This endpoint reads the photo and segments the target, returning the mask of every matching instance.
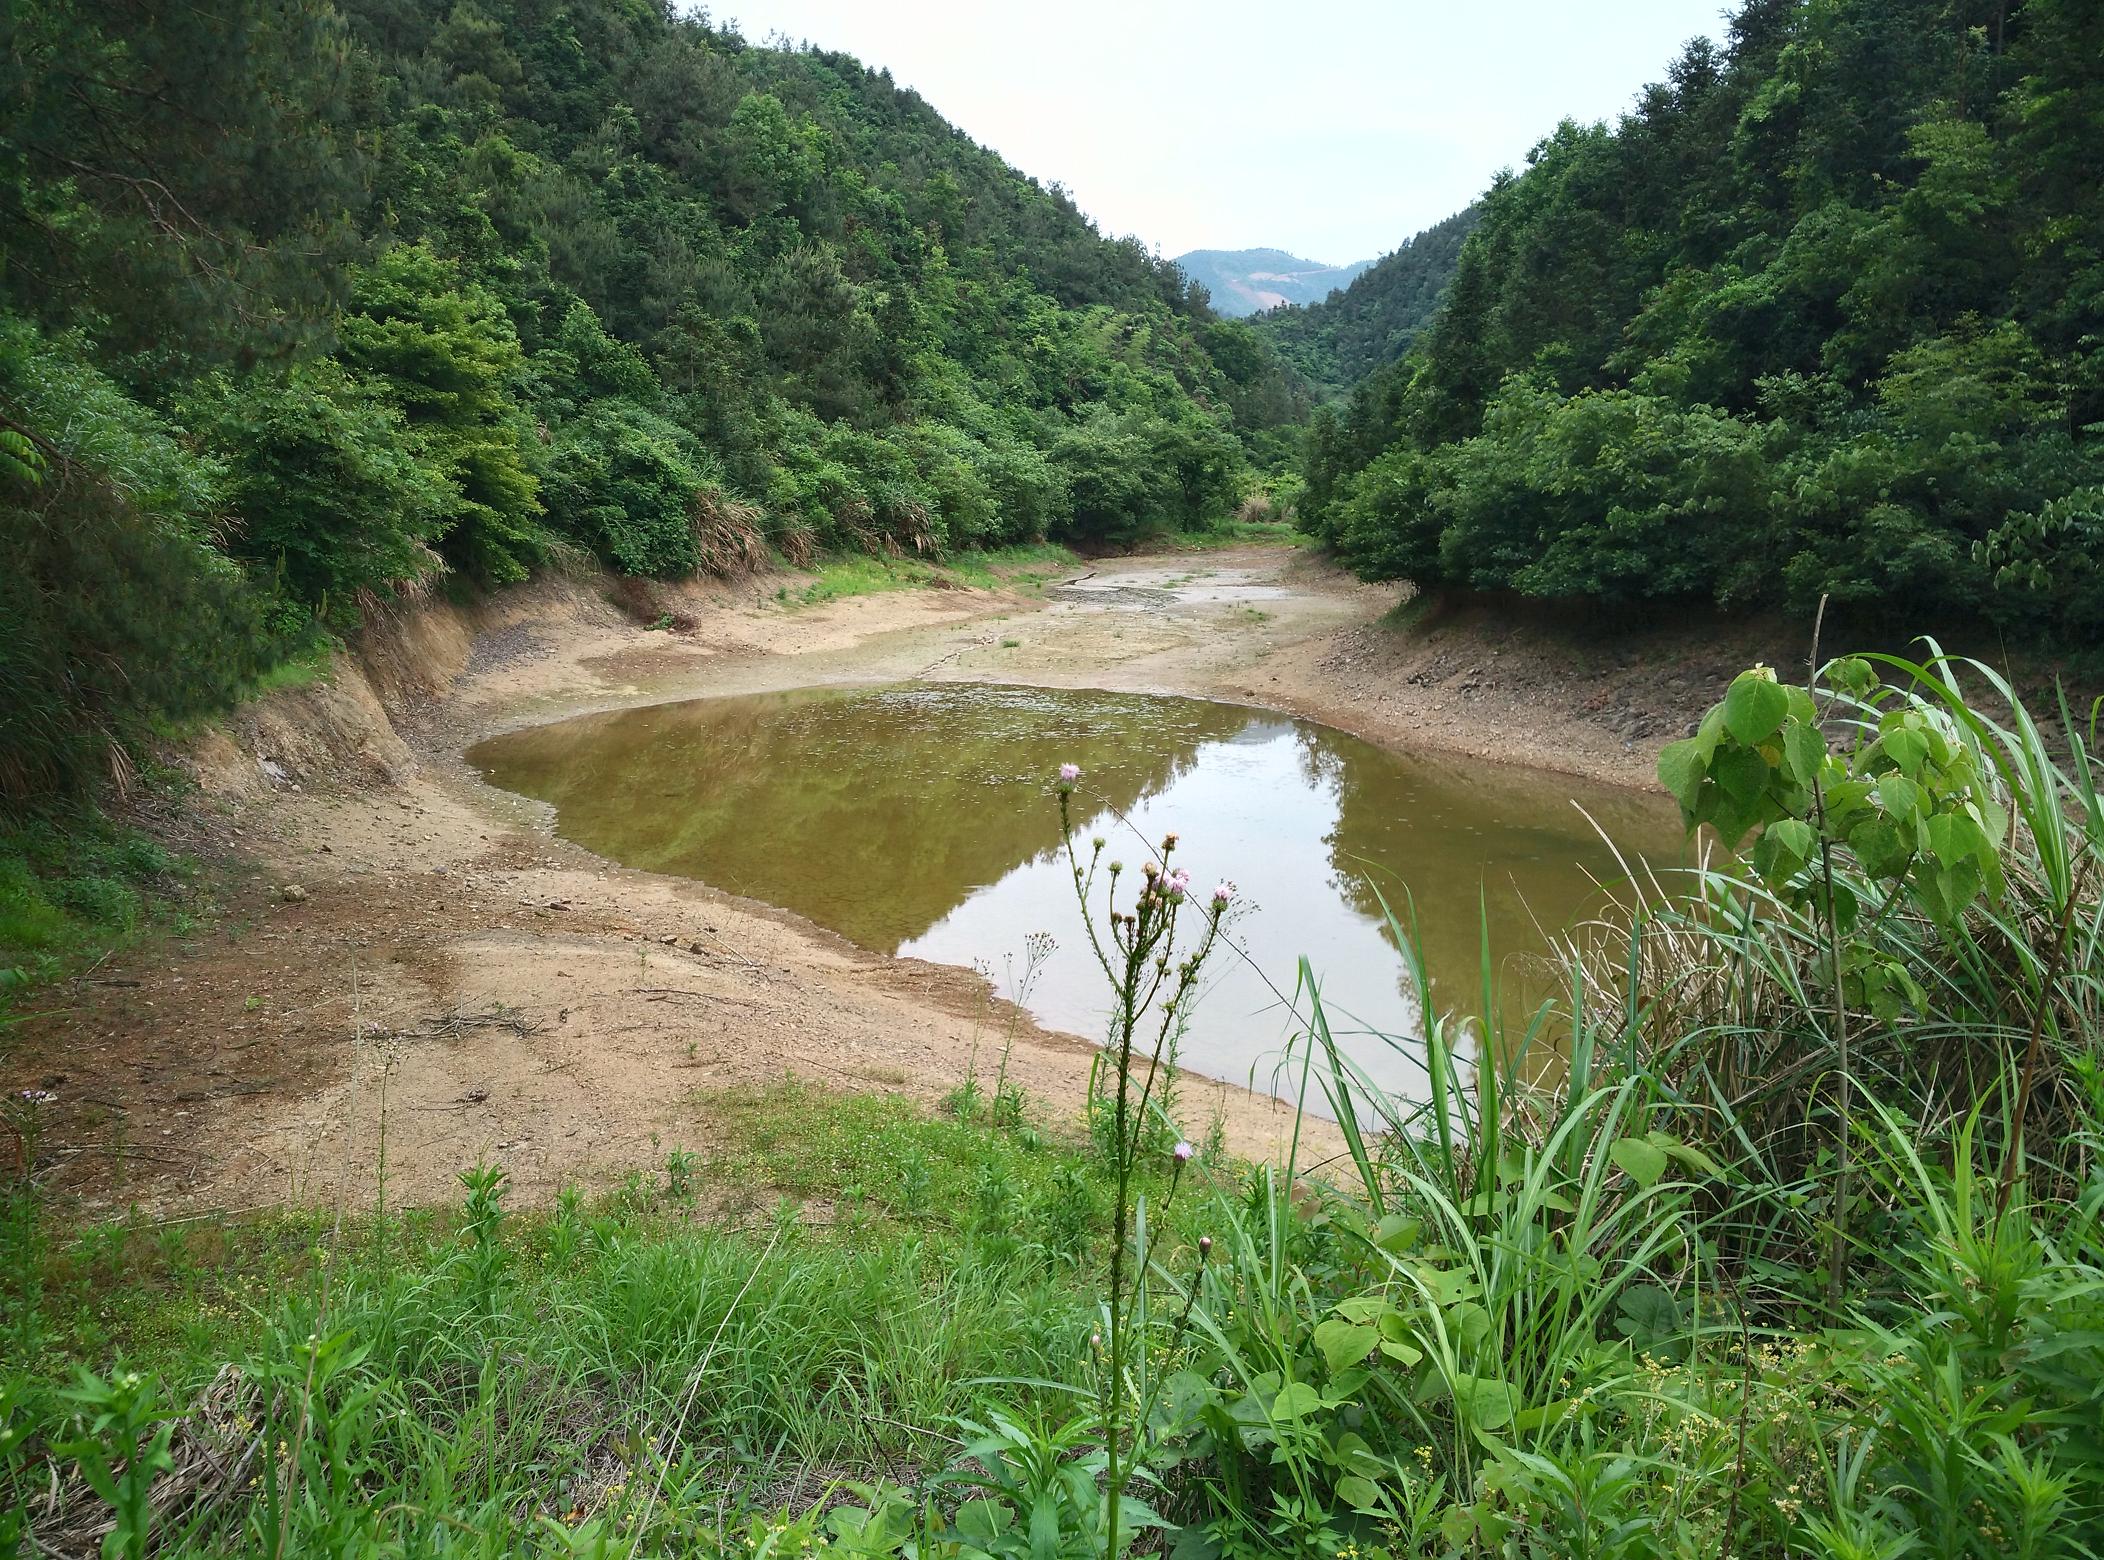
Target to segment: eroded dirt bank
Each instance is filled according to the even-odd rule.
[[[194,846],[241,864],[224,921],[113,961],[55,993],[1,1061],[8,1087],[53,1086],[63,1101],[46,1144],[60,1184],[99,1204],[135,1201],[168,1213],[289,1202],[371,1206],[384,1162],[389,1202],[451,1200],[457,1171],[481,1157],[505,1164],[522,1199],[661,1166],[670,1149],[709,1150],[711,1093],[793,1074],[841,1087],[898,1090],[931,1103],[1016,1034],[1010,1068],[1047,1121],[1071,1122],[1085,1088],[1090,1049],[995,1004],[970,972],[871,955],[792,917],[699,884],[616,868],[554,837],[540,808],[486,787],[459,755],[480,736],[573,713],[652,700],[915,677],[1098,686],[1226,697],[1305,713],[1395,746],[1453,750],[1626,784],[1646,782],[1656,748],[1711,698],[1732,667],[1673,662],[1662,675],[1623,652],[1574,659],[1568,645],[1486,621],[1399,632],[1376,622],[1395,599],[1290,551],[1254,550],[1122,560],[1077,569],[1041,591],[907,591],[788,611],[766,583],[674,594],[693,632],[649,631],[610,606],[589,581],[546,583],[473,610],[426,604],[380,626],[320,684],[252,705],[194,754],[203,794],[184,823]],[[1198,1126],[1218,1110],[1233,1148],[1255,1155],[1277,1152],[1291,1118],[1271,1099],[1192,1078],[1186,1103]]]

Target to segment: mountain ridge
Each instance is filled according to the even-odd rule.
[[[1338,266],[1310,260],[1271,246],[1233,250],[1196,248],[1174,258],[1173,262],[1188,278],[1207,288],[1214,311],[1227,317],[1245,317],[1288,304],[1314,304],[1345,287],[1377,262],[1372,257]]]
[[[1474,205],[1411,237],[1358,271],[1342,289],[1302,305],[1291,304],[1264,311],[1257,319],[1283,357],[1313,385],[1329,393],[1341,393],[1400,358],[1436,310],[1458,263],[1461,246],[1477,222],[1481,207]]]

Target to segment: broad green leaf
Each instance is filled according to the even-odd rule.
[[[1879,777],[1877,791],[1880,804],[1889,817],[1896,821],[1912,819],[1919,810],[1922,797],[1920,787],[1904,775],[1897,772],[1889,772]]]
[[[1827,747],[1822,733],[1811,723],[1793,721],[1783,729],[1784,770],[1799,785],[1809,785],[1818,773],[1827,755]]]
[[[1768,826],[1755,850],[1754,863],[1763,876],[1772,880],[1784,879],[1798,871],[1809,859],[1817,837],[1810,824],[1798,819],[1782,819]]]
[[[1296,1381],[1287,1384],[1278,1394],[1271,1407],[1271,1414],[1274,1421],[1297,1419],[1319,1411],[1324,1405],[1323,1399],[1311,1384]]]
[[[1724,1173],[1722,1167],[1701,1149],[1660,1131],[1654,1131],[1646,1135],[1646,1141],[1673,1159],[1704,1176],[1719,1177]]]
[[[1352,1322],[1373,1323],[1385,1315],[1396,1312],[1396,1307],[1389,1301],[1378,1296],[1369,1295],[1352,1297],[1338,1303],[1335,1308],[1338,1314]]]
[[[1766,741],[1780,728],[1789,708],[1788,692],[1765,669],[1741,673],[1730,685],[1724,703],[1726,728],[1734,739],[1749,746]]]
[[[1382,1250],[1394,1253],[1414,1245],[1422,1227],[1422,1221],[1414,1217],[1397,1213],[1391,1213],[1382,1218],[1374,1227],[1371,1238],[1374,1244]]]
[[[1354,1474],[1348,1474],[1338,1479],[1334,1487],[1337,1498],[1356,1511],[1363,1513],[1377,1513],[1380,1507],[1380,1492],[1378,1486],[1368,1479]]]
[[[1408,1341],[1384,1337],[1378,1346],[1382,1355],[1406,1367],[1413,1367],[1420,1363],[1424,1357],[1421,1350]]]
[[[1669,743],[1660,753],[1657,763],[1657,771],[1660,781],[1686,811],[1693,811],[1703,778],[1707,771],[1707,755],[1694,738]]]
[[[1666,1168],[1667,1156],[1661,1148],[1643,1138],[1621,1138],[1611,1143],[1608,1150],[1610,1159],[1642,1187],[1648,1188],[1658,1180]]]
[[[1495,1378],[1479,1377],[1457,1372],[1452,1382],[1453,1395],[1457,1407],[1473,1429],[1485,1431],[1497,1430],[1510,1423],[1518,1409],[1517,1395],[1509,1384]]]
[[[1059,1508],[1054,1500],[1040,1498],[1032,1503],[1029,1528],[1030,1560],[1059,1560]]]
[[[1945,812],[1934,815],[1928,820],[1928,832],[1933,853],[1942,865],[1950,866],[1986,853],[1989,849],[1986,835],[1976,820],[1967,814]]]
[[[1438,1268],[1420,1264],[1413,1268],[1413,1274],[1433,1301],[1442,1304],[1473,1294],[1476,1286],[1473,1276],[1465,1272]]]
[[[1380,1331],[1375,1327],[1345,1320],[1331,1319],[1321,1323],[1315,1328],[1314,1341],[1323,1358],[1326,1371],[1332,1378],[1363,1360],[1380,1342]]]
[[[1848,842],[1865,870],[1875,877],[1894,878],[1904,870],[1912,853],[1908,840],[1890,822],[1874,817],[1850,831]]]
[[[1373,1376],[1372,1370],[1362,1368],[1348,1370],[1329,1379],[1325,1403],[1343,1403],[1354,1399]]]
[[[1800,819],[1782,819],[1769,826],[1768,834],[1777,839],[1779,848],[1786,850],[1800,862],[1809,859],[1816,843],[1816,835],[1811,823]]]
[[[1720,755],[1712,766],[1711,773],[1723,791],[1742,806],[1753,803],[1765,788],[1773,771],[1767,760],[1751,748],[1736,748]]]
[[[1492,1330],[1492,1320],[1487,1308],[1472,1300],[1462,1300],[1445,1309],[1448,1334],[1466,1346],[1480,1345],[1488,1338]]]
[[[1871,663],[1859,657],[1847,657],[1832,663],[1828,670],[1829,680],[1836,686],[1852,694],[1863,695],[1876,685],[1877,675]]]
[[[1918,777],[1924,760],[1929,755],[1930,743],[1926,734],[1907,728],[1898,728],[1889,732],[1882,738],[1881,745],[1884,752],[1903,773],[1910,777]]]
[[[978,1543],[998,1537],[1012,1524],[1013,1514],[1006,1504],[990,1498],[979,1498],[966,1501],[958,1507],[953,1524],[960,1534]]]

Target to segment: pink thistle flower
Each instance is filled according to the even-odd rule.
[[[1071,762],[1061,763],[1059,770],[1059,777],[1062,782],[1070,784],[1079,779],[1081,772],[1080,767],[1076,764]]]
[[[1172,1156],[1176,1165],[1180,1168],[1191,1160],[1195,1155],[1195,1148],[1188,1140],[1181,1140],[1173,1147]]]
[[[1216,886],[1212,895],[1212,901],[1215,907],[1223,908],[1234,898],[1235,888],[1231,882],[1223,881]]]

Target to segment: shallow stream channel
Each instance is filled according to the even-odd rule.
[[[1383,918],[1382,900],[1421,929],[1435,1005],[1478,1009],[1485,922],[1505,1011],[1546,988],[1549,937],[1596,910],[1628,865],[1673,866],[1681,857],[1678,823],[1662,799],[1537,772],[1394,753],[1330,728],[1249,706],[1161,695],[962,683],[833,687],[645,706],[510,732],[478,744],[467,757],[495,785],[551,804],[559,834],[623,865],[682,876],[795,912],[875,952],[977,968],[1048,1027],[1101,1041],[1109,991],[1091,953],[1061,841],[1054,777],[1063,761],[1083,769],[1072,809],[1084,864],[1096,835],[1125,867],[1121,908],[1167,831],[1201,901],[1221,879],[1236,885],[1235,910],[1181,1048],[1180,1065],[1268,1092],[1294,1093],[1299,1067],[1282,1067],[1307,1011],[1295,988],[1303,955],[1318,982],[1332,1035],[1381,1088],[1413,1095],[1422,1082],[1420,1000]],[[998,1062],[998,1025],[989,1024],[988,1072]]]

